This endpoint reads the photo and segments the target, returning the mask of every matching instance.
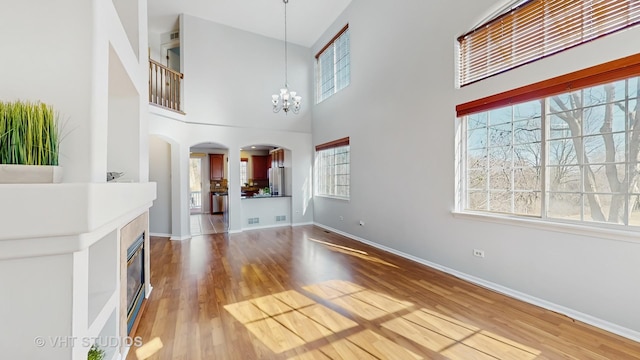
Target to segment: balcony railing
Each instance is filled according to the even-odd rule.
[[[190,194],[190,209],[192,209],[201,208],[202,206],[201,191],[191,191]]]
[[[153,60],[149,59],[149,102],[156,105],[175,111],[182,113],[181,104],[181,81],[185,75],[181,73],[173,70]]]

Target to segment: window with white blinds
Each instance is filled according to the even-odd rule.
[[[316,63],[317,77],[316,83],[317,85],[317,104],[349,85],[350,81],[350,38],[347,24],[328,44],[324,46],[316,56],[317,64]]]
[[[350,152],[349,137],[316,146],[315,169],[315,195],[344,199],[350,199]]]
[[[640,1],[636,0],[530,0],[524,2],[458,38],[460,55],[459,60],[459,84],[463,86],[551,55],[567,49],[640,23]]]

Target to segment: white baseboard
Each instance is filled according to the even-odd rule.
[[[313,225],[315,224],[312,220],[311,222],[297,223],[291,225],[292,227],[296,227],[309,225]]]
[[[191,239],[192,238],[189,234],[189,236],[170,236],[170,240],[178,241],[182,241]]]
[[[171,234],[161,233],[151,233],[150,231],[149,235],[153,237],[169,237],[173,236]]]
[[[542,308],[562,314],[574,319],[640,343],[640,332],[636,331],[578,311],[514,290],[496,283],[491,282],[423,259],[365,239],[318,223],[313,224],[317,226],[336,233],[351,239],[390,253],[449,274],[469,282],[492,290],[502,294]]]
[[[231,234],[242,233],[243,231],[254,230],[265,229],[290,226],[291,227],[296,227],[309,225],[313,225],[316,223],[312,222],[305,222],[303,223],[291,223],[281,224],[262,226],[251,227],[243,228],[239,230],[229,230],[228,233]]]
[[[241,231],[256,230],[273,228],[284,227],[290,227],[291,225],[291,223],[283,223],[281,224],[275,224],[271,225],[259,226],[243,228],[242,227]]]

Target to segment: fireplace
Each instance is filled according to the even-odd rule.
[[[127,248],[127,256],[126,300],[127,310],[127,334],[131,334],[131,330],[140,311],[141,306],[145,296],[145,263],[144,232]]]

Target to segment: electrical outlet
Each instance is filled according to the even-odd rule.
[[[359,223],[360,226],[364,226],[365,224],[366,223],[362,220],[360,220]]]
[[[485,253],[484,250],[476,249],[473,250],[473,255],[477,257],[483,258],[485,257]]]

